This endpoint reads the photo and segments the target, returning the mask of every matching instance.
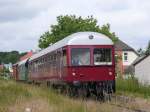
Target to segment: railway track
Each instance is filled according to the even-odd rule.
[[[136,103],[136,98],[132,97],[125,96],[123,95],[118,95],[114,94],[112,95],[108,95],[108,96],[106,95],[105,101],[103,101],[97,100],[95,96],[94,95],[87,98],[88,97],[84,98],[81,96],[76,96],[72,97],[74,96],[69,96],[70,97],[74,99],[74,98],[77,99],[81,100],[85,100],[85,103],[91,100],[95,102],[106,103],[109,105],[116,106],[116,107],[124,109],[125,110],[121,112],[150,112],[150,110],[146,110],[139,108],[132,107],[131,105],[126,105],[129,104],[134,104],[135,101]],[[68,95],[69,94],[64,94],[56,89],[53,88],[56,93],[61,94],[68,96]],[[45,84],[44,86],[46,86]],[[109,98],[110,97],[112,98]]]
[[[118,107],[119,109],[124,110],[121,112],[150,112],[149,110],[145,110],[137,107],[132,106],[134,107],[130,106],[132,105],[128,105],[126,104],[130,103],[128,104],[133,103],[135,102],[135,98],[133,98],[125,96],[113,95],[111,99],[111,100],[100,101],[96,100],[94,99],[96,98],[91,98],[91,97],[86,99],[85,103],[86,102],[88,102],[88,100],[92,100],[99,103],[100,102],[101,103],[105,103],[114,107]]]
[[[115,106],[119,108],[121,108],[125,111],[122,112],[150,112],[150,110],[144,109],[146,108],[141,108],[137,105],[136,104],[136,98],[132,97],[124,96],[125,95],[120,95],[112,94],[114,95],[106,94],[105,98],[103,99],[105,100],[98,100],[96,96],[95,95],[89,96],[91,97],[85,97],[87,98],[80,96],[69,96],[69,97],[77,99],[79,98],[79,100],[85,100],[85,103],[87,100],[87,102],[91,100],[95,102],[106,103],[109,105]],[[57,92],[61,94],[63,93],[59,92]],[[65,95],[67,95],[66,93]]]
[[[149,111],[137,108],[133,107],[135,108],[127,106],[126,104],[130,103],[134,103],[135,102],[135,98],[128,97],[126,96],[112,95],[112,101],[108,101],[109,104],[113,106],[118,106],[116,107],[122,108],[126,110],[125,112],[149,112]]]
[[[138,109],[134,109],[124,106],[118,104],[110,103],[109,102],[110,105],[115,106],[122,108],[123,108],[128,112],[149,112],[144,110]]]

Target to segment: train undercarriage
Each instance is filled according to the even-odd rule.
[[[53,84],[49,83],[51,82],[47,82],[48,84],[46,85],[51,86],[59,91],[60,93],[64,93],[64,94],[69,96],[72,97],[77,97],[86,98],[94,96],[96,99],[97,100],[103,101],[107,100],[111,100],[111,96],[115,91],[115,81],[106,81],[84,82],[75,81],[72,83],[67,83],[59,85]]]

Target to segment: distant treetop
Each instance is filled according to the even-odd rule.
[[[53,44],[69,35],[73,33],[85,31],[89,31],[98,32],[104,34],[110,38],[111,38],[113,42],[117,41],[118,39],[115,34],[114,32],[110,32],[110,24],[106,24],[101,27],[98,25],[97,24],[97,20],[92,17],[93,16],[88,16],[87,18],[77,17],[74,15],[67,15],[63,16],[58,16],[57,18],[57,22],[59,22],[55,25],[51,25],[50,29],[52,30],[50,31],[45,32],[40,38],[39,41],[39,47],[41,48],[45,48],[52,44]]]

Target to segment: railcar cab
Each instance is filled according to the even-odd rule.
[[[114,80],[115,76],[115,72],[114,55],[114,49],[113,42],[107,37],[101,34],[97,33],[86,33],[82,35],[79,35],[75,41],[75,38],[69,46],[68,44],[68,66],[69,64],[68,72],[69,70],[68,76],[68,80],[90,81],[95,81],[110,80]]]
[[[108,84],[113,85],[114,90],[115,92],[115,71],[114,52],[114,48],[112,40],[108,37],[98,33],[91,32],[89,33],[82,33],[74,38],[74,40],[69,43],[68,48],[68,56],[68,74],[66,78],[65,77],[66,80],[75,84],[77,83],[80,84],[86,83],[87,84],[95,83],[95,85],[99,84]]]
[[[114,59],[113,54],[114,56],[113,46],[70,46],[69,50],[71,55],[69,55],[69,60],[70,60],[69,64],[70,66],[69,70],[70,78],[72,78],[72,80],[91,81],[104,80],[114,80],[114,72],[115,74],[114,67]]]
[[[99,82],[103,82],[107,84],[107,82],[114,82],[115,78],[115,74],[114,53],[114,48],[112,40],[108,37],[102,34],[94,32],[79,32],[68,36],[65,38],[52,45],[41,51],[33,55],[29,60],[29,80],[40,80],[58,83],[62,82],[66,84],[73,84],[77,82],[82,83],[94,83],[99,84]]]

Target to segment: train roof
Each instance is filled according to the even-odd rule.
[[[113,43],[111,39],[103,34],[95,32],[80,32],[72,34],[61,40],[41,51],[37,53],[32,56],[31,57],[29,61],[31,61],[50,52],[62,47],[69,45],[113,45]]]

